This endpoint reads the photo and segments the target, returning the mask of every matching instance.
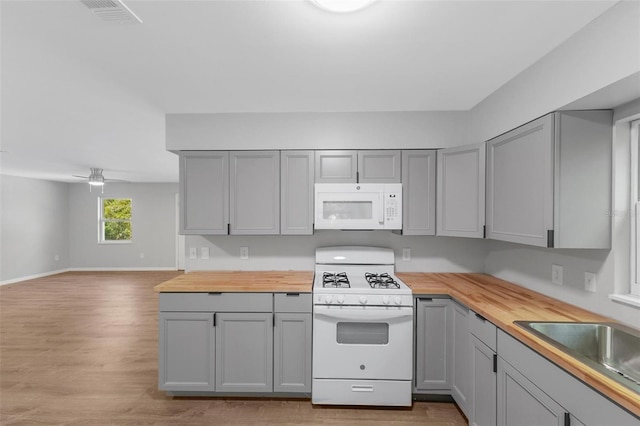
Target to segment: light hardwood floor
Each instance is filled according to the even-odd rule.
[[[158,298],[152,286],[178,275],[178,272],[71,272],[0,287],[0,425],[125,425],[322,424],[337,425],[356,424],[437,425],[448,426],[468,424],[453,403],[415,402],[411,409],[391,409],[324,407],[313,406],[309,400],[194,398],[172,398],[157,390],[157,316]]]

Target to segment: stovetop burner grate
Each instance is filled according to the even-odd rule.
[[[336,273],[324,272],[322,279],[322,287],[345,288],[350,288],[350,284],[345,272]]]
[[[387,273],[375,274],[377,273],[370,273],[366,272],[365,275],[365,279],[369,284],[371,288],[380,288],[384,289],[391,288],[400,288],[400,284],[392,277]]]

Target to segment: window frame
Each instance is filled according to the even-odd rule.
[[[629,295],[633,297],[640,297],[640,156],[640,118],[630,122],[630,155],[631,159],[630,166],[630,211],[631,215],[630,226],[630,280]]]
[[[133,202],[132,198],[126,197],[112,197],[114,196],[107,197],[101,196],[97,198],[98,202],[98,244],[131,244],[133,240]],[[131,205],[131,216],[129,220],[117,219],[108,219],[104,218],[104,201],[112,199],[119,200],[129,200]],[[105,224],[109,222],[129,222],[131,230],[131,238],[127,240],[109,240],[105,239]]]

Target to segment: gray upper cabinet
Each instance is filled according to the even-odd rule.
[[[402,235],[435,235],[436,229],[436,150],[403,150],[402,155],[403,218]]]
[[[358,151],[358,182],[367,183],[401,183],[401,151],[397,150],[373,150],[371,151]]]
[[[485,142],[466,146],[439,150],[437,154],[437,235],[444,236],[480,238],[484,238],[485,210],[485,167],[486,147]]]
[[[401,182],[401,152],[397,150],[321,150],[315,152],[315,162],[316,168],[315,183],[397,183]]]
[[[227,152],[211,151],[180,152],[179,161],[181,214],[180,219],[180,234],[197,234],[201,235],[214,234],[226,234],[229,221],[229,182],[228,177],[229,157]]]
[[[237,234],[254,235],[261,234],[279,234],[280,230],[280,151],[235,151],[230,153],[230,234]]]
[[[565,111],[549,114],[491,140],[487,144],[487,181],[486,234],[488,238],[545,247],[566,248],[610,248],[611,169],[612,111]]]
[[[357,151],[353,150],[324,150],[315,152],[315,183],[348,183],[357,182]]]
[[[435,390],[448,392],[450,388],[450,378],[451,368],[450,364],[451,342],[449,337],[451,333],[450,324],[450,299],[417,297],[416,302],[416,346],[415,387],[417,392]]]
[[[313,234],[314,177],[315,171],[314,151],[281,151],[281,209],[281,215],[280,234],[286,234],[309,235]]]

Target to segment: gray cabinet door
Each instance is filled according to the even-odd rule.
[[[217,313],[216,318],[216,353],[215,360],[216,382],[216,391],[223,392],[271,392],[273,388],[273,313]]]
[[[180,221],[180,234],[227,234],[229,219],[229,158],[227,152],[215,151],[180,152],[179,163],[181,216]]]
[[[497,397],[496,393],[497,379],[495,366],[496,360],[496,353],[483,343],[476,337],[472,335],[472,373],[473,377],[472,386],[472,405],[470,421],[470,425],[477,426],[496,426],[496,401]]]
[[[280,156],[278,151],[235,151],[230,153],[230,202],[231,234],[257,235],[262,234],[279,234],[280,230]]]
[[[315,183],[353,183],[357,182],[357,151],[353,150],[320,150],[315,152]]]
[[[487,201],[486,234],[488,238],[545,247],[548,246],[548,231],[553,230],[553,191],[554,115],[545,116],[489,141],[487,149]]]
[[[439,150],[437,154],[437,235],[459,237],[483,238],[484,234],[485,214],[485,167],[486,147],[485,142],[461,147]]]
[[[415,373],[416,381],[415,385],[417,391],[424,390],[450,390],[450,363],[451,343],[449,338],[450,332],[449,299],[423,298],[416,298],[416,369]]]
[[[278,392],[311,392],[311,353],[312,347],[311,314],[299,313],[275,313],[274,340],[274,378],[273,391]]]
[[[370,151],[358,151],[358,156],[357,165],[358,171],[357,178],[358,182],[367,183],[401,183],[401,150],[372,150]]]
[[[498,376],[497,425],[502,426],[518,425],[523,426],[565,426],[565,411],[560,405],[527,379],[507,362],[500,358],[498,369]]]
[[[286,234],[309,235],[313,234],[313,218],[315,166],[314,151],[281,151],[281,217],[280,234]]]
[[[403,215],[402,235],[435,235],[436,229],[436,150],[403,150],[402,156]]]
[[[460,408],[468,418],[470,417],[471,393],[471,387],[473,380],[472,376],[471,337],[469,327],[469,309],[452,300],[451,304],[452,320],[452,365],[451,384],[452,396]]]
[[[213,326],[213,313],[188,313],[172,312],[166,313],[160,312],[159,317],[159,389],[169,391],[214,391],[215,330]]]

